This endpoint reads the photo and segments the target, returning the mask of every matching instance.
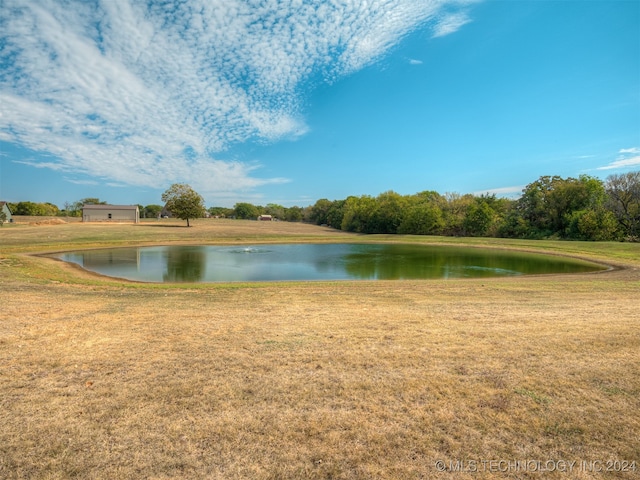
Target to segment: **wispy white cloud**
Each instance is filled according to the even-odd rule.
[[[619,152],[619,154],[640,154],[640,148],[638,147],[634,147],[626,149],[621,149]]]
[[[307,81],[319,74],[328,82],[373,63],[405,36],[420,26],[432,25],[434,37],[450,34],[469,22],[465,0],[336,0],[321,2],[302,0],[186,0],[179,2],[128,0],[86,2],[79,0],[3,0],[0,18],[0,140],[54,155],[56,162],[28,163],[34,166],[84,174],[117,184],[156,187],[183,180],[203,192],[249,191],[263,185],[287,182],[286,178],[259,178],[259,165],[224,160],[224,152],[230,145],[252,139],[270,142],[302,136],[309,130],[300,114],[301,94]]]
[[[478,196],[481,195],[493,195],[512,198],[513,197],[519,197],[526,186],[524,185],[520,185],[516,186],[512,186],[502,187],[485,190],[475,192],[472,194]]]
[[[57,171],[66,171],[70,169],[67,166],[61,163],[53,162],[49,162],[30,160],[15,160],[12,162],[25,165],[37,168],[45,168]]]
[[[626,149],[622,149],[619,151],[619,155],[617,159],[606,165],[597,168],[597,170],[604,170],[623,169],[635,167],[640,165],[640,148],[636,147]]]
[[[78,185],[85,185],[94,186],[99,185],[99,182],[98,182],[94,180],[85,180],[69,178],[64,179],[70,183]]]
[[[455,12],[453,13],[447,13],[437,18],[433,31],[433,37],[435,38],[449,35],[457,31],[465,25],[472,21],[466,12]]]
[[[412,65],[419,65],[423,64],[423,61],[416,59],[409,59],[409,63]]]
[[[640,155],[637,156],[621,159],[614,161],[607,165],[596,168],[599,170],[605,170],[625,168],[637,166],[640,166]]]

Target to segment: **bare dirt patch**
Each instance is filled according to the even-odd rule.
[[[46,216],[13,216],[13,223],[20,225],[28,225],[32,226],[45,225],[59,225],[69,223],[76,223],[81,222],[81,218],[66,217]]]

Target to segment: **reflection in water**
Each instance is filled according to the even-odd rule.
[[[165,282],[201,282],[204,276],[206,265],[206,253],[203,247],[182,247],[178,249],[171,248],[166,250],[166,262],[167,270],[163,277]]]
[[[112,250],[101,250],[89,251],[82,253],[82,257],[85,267],[87,268],[110,265],[121,265],[128,264],[138,266],[140,258],[139,257],[139,251],[136,249],[114,249]]]
[[[508,252],[498,251],[485,251],[469,248],[431,247],[427,248],[409,245],[385,245],[381,248],[365,249],[346,256],[346,269],[354,278],[367,279],[403,279],[477,277],[518,275],[525,273],[541,273],[539,259],[532,259],[522,253],[513,259]]]
[[[483,277],[553,273],[573,273],[600,270],[600,266],[577,260],[563,257],[490,249],[394,244],[283,244],[248,246],[193,246],[145,247],[69,253],[60,255],[63,260],[75,263],[100,274],[144,282],[212,282],[305,280],[400,279]]]

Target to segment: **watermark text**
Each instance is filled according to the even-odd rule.
[[[511,473],[521,472],[536,473],[560,472],[564,473],[581,472],[599,473],[604,472],[637,472],[638,468],[636,461],[620,460],[561,460],[517,459],[478,459],[452,460],[437,460],[434,464],[436,470],[440,472],[457,472],[472,473],[476,472]]]

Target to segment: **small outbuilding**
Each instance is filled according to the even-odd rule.
[[[256,219],[259,221],[272,221],[273,219],[272,215],[261,215]]]
[[[98,205],[83,205],[83,222],[126,222],[139,223],[139,209],[137,205],[109,205],[102,204]]]
[[[167,208],[166,204],[165,204],[160,213],[160,218],[173,218],[172,212]]]
[[[13,222],[12,215],[12,214],[6,201],[0,201],[0,211],[4,212],[6,217],[6,218],[5,222],[9,222],[9,223]]]

